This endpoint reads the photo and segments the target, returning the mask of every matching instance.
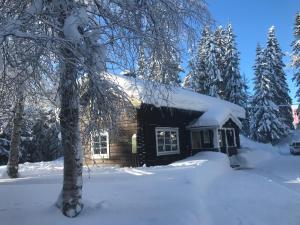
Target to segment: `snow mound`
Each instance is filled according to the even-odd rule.
[[[243,163],[247,165],[244,166],[250,167],[254,167],[263,162],[269,160],[275,155],[279,155],[280,153],[279,154],[280,149],[276,146],[273,146],[270,144],[259,143],[249,139],[242,135],[240,135],[241,147],[239,151],[239,156],[238,156]]]

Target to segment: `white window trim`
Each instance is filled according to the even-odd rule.
[[[180,154],[179,137],[179,128],[169,127],[156,127],[155,130],[156,147],[156,149],[157,156],[169,155],[176,154]],[[172,132],[170,131],[176,132],[177,138],[177,149],[176,151],[172,150],[174,151],[169,151],[159,152],[158,149],[158,143],[157,132],[160,131],[168,131]]]
[[[225,144],[226,148],[233,147],[237,147],[236,139],[235,130],[234,128],[221,128],[218,130],[224,130],[225,132]],[[234,146],[229,146],[228,144],[227,135],[226,131],[228,130],[232,130],[233,132],[234,142]]]
[[[93,142],[93,134],[91,134],[91,149],[92,155],[94,159],[109,159],[110,155],[109,157],[109,135],[108,131],[102,131],[98,133],[100,134],[98,135],[106,135],[107,139],[107,144],[106,149],[107,147],[107,153],[105,154],[96,154],[94,153]],[[100,150],[101,148],[101,142],[100,144]],[[100,151],[101,153],[101,150]]]

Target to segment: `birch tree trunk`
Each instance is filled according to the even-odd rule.
[[[21,139],[21,129],[23,117],[24,107],[24,91],[22,86],[19,86],[19,90],[17,92],[17,98],[15,106],[13,122],[13,127],[11,137],[11,141],[9,157],[7,165],[7,173],[10,178],[17,178],[18,176],[18,172],[19,154]]]
[[[74,217],[80,213],[83,207],[81,200],[82,196],[82,149],[80,136],[79,119],[79,88],[76,81],[77,75],[77,70],[73,54],[69,49],[63,49],[62,52],[65,60],[62,64],[60,82],[60,88],[61,106],[60,119],[62,139],[62,144],[64,155],[64,171],[63,188],[58,200],[57,205],[62,211],[65,216]]]

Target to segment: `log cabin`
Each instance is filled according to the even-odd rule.
[[[135,117],[129,117],[125,115],[120,116],[120,122],[118,122],[118,135],[116,136],[111,133],[110,129],[104,128],[100,130],[94,131],[89,144],[85,146],[85,157],[87,162],[99,165],[109,165],[128,166],[132,167],[141,166],[165,165],[195,154],[201,151],[218,151],[231,156],[236,154],[240,146],[240,140],[239,135],[242,124],[240,120],[245,118],[245,110],[241,107],[232,103],[216,98],[196,93],[191,90],[163,85],[157,83],[119,75],[112,75],[111,81],[117,84],[126,94],[130,100],[135,112]]]

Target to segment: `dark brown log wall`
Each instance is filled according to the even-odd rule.
[[[142,104],[140,108],[137,111],[137,115],[138,125],[139,129],[143,131],[143,140],[138,140],[138,145],[145,147],[143,148],[138,148],[139,152],[139,165],[146,164],[147,166],[168,164],[177,160],[179,160],[191,155],[190,131],[186,129],[186,126],[193,120],[197,118],[202,114],[201,112],[185,110],[164,107],[158,108],[152,105]],[[156,149],[155,127],[170,127],[179,128],[179,138],[180,154],[167,155],[161,156],[157,156]]]

